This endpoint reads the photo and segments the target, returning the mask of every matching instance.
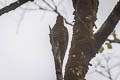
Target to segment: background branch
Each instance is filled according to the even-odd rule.
[[[117,80],[120,75],[120,71],[116,72],[115,71],[116,75],[114,76],[112,76],[112,71],[116,68],[120,66],[120,63],[119,62],[111,66],[111,62],[113,58],[109,56],[105,57],[107,56],[103,55],[103,59],[101,60],[97,60],[96,59],[97,63],[98,64],[94,65],[95,69],[95,72],[106,78],[110,80]],[[115,56],[114,59],[116,59]],[[105,63],[103,61],[104,59]],[[109,66],[109,64],[110,64],[110,65]]]
[[[59,15],[60,14],[61,15],[59,11],[58,13],[57,7],[54,2],[55,1],[51,0],[55,8],[54,8],[45,0],[42,1],[46,4],[46,5],[52,9],[52,11]],[[73,26],[73,24],[69,22],[64,18],[66,24],[67,24],[71,26]]]
[[[120,40],[118,39],[112,40],[109,39],[105,40],[110,42],[108,43],[119,43],[120,45]]]
[[[55,0],[51,0],[56,10],[57,10],[57,7],[54,1]]]
[[[29,1],[35,1],[33,0],[19,0],[15,2],[10,4],[10,5],[7,6],[1,9],[0,10],[0,16],[4,14],[4,13],[8,13],[8,12],[17,8],[25,3]],[[51,0],[55,8],[52,7],[46,0],[42,0],[46,5],[52,9],[53,10],[50,10],[39,5],[39,4],[36,3],[34,4],[38,6],[40,10],[50,11],[51,12],[55,12],[56,14],[60,14],[57,9],[57,6],[56,6],[54,1],[52,0]],[[64,18],[66,24],[73,26],[73,24],[69,22]],[[32,9],[22,8],[21,9],[31,10],[35,10],[37,9]]]
[[[104,43],[107,38],[111,33],[112,31],[113,33],[113,31],[120,19],[120,0],[119,0],[117,4],[111,13],[101,27],[94,35],[95,38],[97,43],[97,49],[99,49],[103,43]]]
[[[29,1],[34,1],[32,0],[21,0],[17,1],[13,3],[12,3],[9,5],[1,9],[0,10],[0,16],[3,14],[15,9],[25,3]]]

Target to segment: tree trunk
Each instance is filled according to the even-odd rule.
[[[65,71],[65,73],[64,80],[85,80],[85,76],[88,70],[88,66],[90,61],[96,54],[99,49],[114,29],[117,23],[119,22],[120,18],[120,0],[119,0],[117,4],[109,16],[98,31],[94,34],[93,35],[93,31],[94,23],[96,19],[96,15],[98,7],[98,0],[73,0],[73,6],[75,10],[74,14],[75,16],[75,23],[73,29],[73,35],[72,42],[70,50],[70,52],[66,66]]]
[[[73,1],[75,10],[74,14],[75,16],[75,23],[73,29],[73,35],[71,47],[69,56],[65,71],[65,75],[64,80],[86,80],[84,79],[86,72],[87,74],[89,62],[95,55],[96,53],[96,42],[93,36],[94,36],[93,33],[94,22],[96,19],[96,14],[98,5],[98,1],[94,0],[95,1],[91,0],[76,0],[76,2],[74,2],[74,0]]]

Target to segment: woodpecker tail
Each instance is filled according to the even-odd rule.
[[[51,31],[52,30],[49,24],[49,30]]]

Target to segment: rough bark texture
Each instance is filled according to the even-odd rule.
[[[97,49],[99,49],[103,43],[104,43],[107,38],[111,33],[112,31],[113,33],[113,31],[120,19],[120,0],[119,1],[111,13],[106,20],[102,25],[98,31],[96,32],[94,36],[96,40],[98,47],[97,45]]]
[[[96,53],[98,50],[102,45],[110,34],[114,29],[116,25],[119,22],[120,18],[120,0],[119,1],[107,19],[102,26],[94,36],[93,31],[94,22],[96,19],[96,15],[98,7],[98,1],[96,0],[73,0],[73,6],[75,9],[74,16],[75,14],[75,23],[73,29],[73,34],[72,43],[69,56],[68,61],[66,65],[64,80],[85,80],[85,76],[88,70],[89,61],[96,55]]]
[[[15,2],[10,4],[10,5],[5,7],[1,9],[0,10],[0,16],[3,14],[15,9],[20,6],[29,1],[35,1],[33,0],[19,0]]]
[[[85,74],[87,73],[88,69],[89,61],[95,56],[96,50],[95,45],[96,47],[96,41],[94,40],[93,33],[94,22],[96,19],[96,14],[98,5],[98,1],[96,0],[92,1],[94,0],[76,0],[76,3],[74,2],[75,13],[74,11],[75,18],[75,23],[73,29],[73,35],[71,47],[69,56],[65,71],[65,75],[64,80],[84,80]]]

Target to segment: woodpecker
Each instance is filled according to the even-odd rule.
[[[64,25],[64,19],[62,15],[61,17],[60,13],[57,17],[56,23],[52,29],[51,32],[52,32],[53,40],[54,45],[55,43],[56,48],[58,48],[61,52],[59,54],[61,58],[62,62],[63,61],[67,47],[68,43],[68,31],[66,27]],[[57,53],[56,52],[56,54],[57,54]]]
[[[56,72],[61,72],[63,60],[65,55],[68,43],[68,31],[66,27],[64,25],[64,19],[62,15],[61,17],[60,13],[57,17],[56,23],[52,29],[51,28],[50,34],[52,46],[52,49],[55,62],[56,68]]]

